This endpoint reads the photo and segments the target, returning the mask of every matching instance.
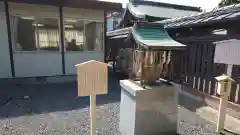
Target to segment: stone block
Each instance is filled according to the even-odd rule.
[[[176,134],[177,130],[177,120],[178,98],[179,88],[176,84],[170,85],[163,83],[159,83],[153,86],[147,86],[144,88],[137,84],[140,82],[133,82],[129,80],[120,80],[121,89],[121,93],[120,116],[120,131],[125,135],[158,135],[162,133],[167,134]]]

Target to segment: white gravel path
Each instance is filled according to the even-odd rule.
[[[76,83],[71,83],[69,84],[47,84],[41,85],[0,87],[0,92],[9,92],[12,98],[6,104],[1,104],[1,97],[3,100],[3,95],[0,95],[0,135],[90,135],[89,108],[88,110],[89,101],[89,97],[76,98]],[[98,135],[121,135],[118,128],[119,118],[120,88],[119,89],[118,79],[110,78],[109,94],[97,97],[97,101],[98,105],[97,110],[98,118],[97,126]],[[178,133],[182,135],[213,135],[216,127],[212,124],[200,118],[193,112],[183,107],[180,107],[179,112]],[[185,97],[180,97],[181,104],[189,104],[193,106],[195,105],[187,100],[181,100]],[[19,98],[28,95],[29,99]]]
[[[28,115],[10,118],[1,118],[0,123],[0,134],[3,135],[90,135],[89,109],[87,108],[83,108],[69,111],[60,111],[47,113]],[[182,107],[179,110],[180,114],[179,115],[179,120],[178,133],[182,135],[201,135],[206,134],[213,135],[215,130],[215,126],[202,119],[201,119],[192,112]],[[98,106],[97,115],[98,113],[97,120],[97,124],[98,130],[97,128],[98,135],[121,135],[118,130],[119,116],[119,102],[114,103],[110,103]]]

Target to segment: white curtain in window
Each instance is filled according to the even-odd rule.
[[[17,28],[19,17],[14,16],[10,16],[11,31],[12,43],[15,48],[15,50],[16,50],[20,51],[21,49],[21,45],[17,43],[17,35],[18,37],[17,32]]]
[[[60,35],[59,34],[59,30],[55,29],[50,29],[38,28],[39,40],[39,46],[40,48],[53,47],[58,47],[60,42],[59,39]]]
[[[71,42],[72,39],[75,39],[76,40],[76,44],[79,45],[84,44],[84,32],[83,31],[73,30],[65,30],[65,37],[69,43],[70,42]]]
[[[37,32],[39,35],[39,46],[40,48],[51,47],[55,47],[59,46],[60,40],[59,42],[59,38],[60,34],[58,30],[54,29],[50,29],[38,28],[38,32]],[[83,39],[83,35],[84,35],[82,31],[72,30],[65,30],[65,38],[68,40],[64,42],[71,42],[72,39],[75,39],[77,44],[78,45],[79,45],[83,44],[84,40]]]
[[[104,27],[103,23],[96,23],[96,37],[95,40],[96,40],[95,44],[96,42],[95,46],[95,50],[98,51],[102,51],[103,49],[104,35],[104,30],[102,29],[104,29],[103,25]]]

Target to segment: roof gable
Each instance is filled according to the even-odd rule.
[[[183,5],[174,4],[159,2],[150,1],[140,0],[141,1],[137,0],[134,0],[130,2],[137,5],[155,6],[158,7],[162,7],[175,9],[182,10],[193,11],[200,12],[202,11],[200,7],[187,6]]]
[[[194,13],[198,13],[202,10],[200,8],[196,7],[192,7],[179,5],[163,3],[147,1],[132,1],[128,3],[126,8],[124,12],[121,20],[118,26],[118,28],[124,27],[132,23],[133,21],[144,20],[147,22],[161,21],[162,20],[170,18],[174,18],[176,17],[189,15]]]
[[[136,2],[128,3],[127,7],[131,13],[135,16],[139,18],[143,18],[146,16],[150,16],[160,18],[173,18],[181,16],[192,15],[190,14],[201,12],[201,9],[196,7],[189,7],[178,5],[163,3],[147,1],[140,1]],[[193,10],[194,9],[196,10]]]
[[[215,77],[216,80],[218,81],[222,81],[229,80],[233,82],[235,82],[235,80],[234,80],[230,77],[224,74],[223,75]]]

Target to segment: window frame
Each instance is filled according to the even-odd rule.
[[[59,52],[61,51],[61,47],[59,44],[59,50],[57,51],[49,51],[41,50],[40,47],[39,42],[40,44],[39,39],[39,34],[37,35],[37,39],[36,38],[35,43],[36,41],[37,40],[36,48],[38,49],[31,51],[17,50],[16,48],[16,44],[17,42],[15,41],[16,39],[13,34],[11,34],[12,38],[12,48],[14,53],[25,53],[44,52],[50,53],[55,52]],[[33,17],[36,22],[36,24],[40,24],[38,22],[39,18],[46,18],[57,19],[58,23],[59,31],[60,34],[60,18],[56,16],[47,16],[43,17],[38,15],[27,15],[25,16],[31,17]],[[19,18],[24,16],[25,15],[19,14],[10,13],[10,18],[13,17],[19,17]],[[10,20],[10,27],[12,33],[12,25]],[[61,45],[61,36],[59,36],[59,41]],[[37,30],[38,32],[38,28],[37,26]]]
[[[65,25],[65,20],[69,19],[73,19],[78,21],[79,19],[79,21],[83,21],[84,25],[84,31],[83,32],[84,38],[83,39],[85,44],[85,19],[81,19],[68,17],[63,17],[63,37],[65,37],[65,27],[66,23]],[[67,50],[65,43],[63,46],[64,46],[64,51],[65,53],[70,52],[77,52],[75,53],[79,52],[83,52],[86,50],[80,51],[71,51]]]
[[[84,35],[84,45],[86,40],[85,31],[85,25],[87,21],[99,22],[103,24],[103,29],[104,29],[104,20],[99,20],[87,19],[79,18],[67,17],[63,17],[63,24],[64,36],[65,38],[65,19],[69,19],[80,20],[84,21],[84,33],[83,31]],[[71,51],[67,50],[65,44],[64,47],[65,51],[66,49],[65,53],[71,52],[69,53],[73,52],[71,53],[84,52],[82,53],[91,52],[104,52],[104,48],[105,50],[104,46],[105,40],[105,36],[103,36],[103,42],[102,40],[103,44],[103,49],[98,51],[96,50],[90,50],[76,51]],[[103,34],[104,34],[104,30],[103,30]]]
[[[102,40],[103,44],[103,49],[101,50],[85,50],[85,52],[104,52],[104,48],[105,38],[103,35],[103,42]],[[103,29],[104,29],[104,21],[96,20],[86,20],[88,21],[93,21],[103,23]],[[84,23],[84,34],[85,32],[85,23],[86,21]],[[84,42],[86,39],[85,40],[86,36],[84,35]],[[103,34],[104,34],[104,30],[103,30]],[[83,52],[84,52],[84,51],[83,50]]]
[[[92,19],[72,17],[68,16],[64,17],[64,13],[62,13],[63,15],[62,22],[63,20],[63,28],[64,38],[65,36],[65,19],[71,19],[80,20],[84,21],[84,44],[86,40],[85,31],[85,23],[89,21],[93,21],[98,23],[102,23],[103,27],[103,38],[102,43],[103,45],[101,50],[85,50],[85,49],[82,51],[71,51],[67,50],[63,52],[67,53],[70,52],[77,53],[81,52],[85,53],[90,52],[104,52],[105,48],[104,43],[105,43],[104,28],[104,20]],[[57,51],[51,51],[41,50],[39,47],[39,35],[37,36],[38,38],[34,41],[38,40],[36,46],[37,50],[30,51],[18,50],[17,51],[15,37],[12,37],[15,35],[11,34],[12,38],[12,45],[13,53],[61,53],[61,35],[59,34],[59,43],[60,41],[59,50]],[[46,18],[57,19],[58,21],[58,27],[59,33],[61,32],[60,19],[60,12],[58,16],[48,15],[44,16],[40,14],[29,14],[21,13],[9,12],[11,18],[12,17],[22,17],[24,16],[33,17],[37,24],[38,24],[39,17],[40,18]],[[12,25],[10,22],[10,28],[12,33]],[[64,45],[64,49],[66,49],[65,43]]]

